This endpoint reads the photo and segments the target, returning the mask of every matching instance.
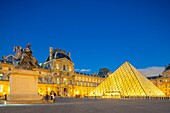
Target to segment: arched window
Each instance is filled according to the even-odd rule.
[[[56,64],[56,69],[59,69],[59,64]]]

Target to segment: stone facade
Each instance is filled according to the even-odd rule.
[[[156,78],[151,78],[150,81],[152,81],[153,85],[154,84],[165,93],[166,96],[170,96],[170,64],[167,68],[166,66],[165,69],[162,73],[162,76],[160,76]]]
[[[45,63],[40,63],[39,68],[35,68],[32,70],[37,72],[35,73],[38,73],[38,91],[39,95],[45,96],[46,94],[50,95],[51,92],[55,92],[57,97],[86,97],[97,85],[101,83],[104,79],[96,75],[92,75],[80,73],[74,71],[74,64],[71,60],[70,56],[70,52],[69,51],[67,55],[66,52],[59,49],[53,50],[53,48],[50,48],[49,52],[49,56],[46,61]],[[4,63],[2,60],[0,63],[0,96],[4,98],[4,95],[9,95],[10,89],[9,79],[10,73],[14,68],[15,67],[11,64],[13,63]]]

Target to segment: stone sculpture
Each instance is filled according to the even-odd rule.
[[[11,54],[6,57],[4,55],[3,58],[5,61],[11,59],[12,59],[12,62],[15,68],[21,69],[32,70],[33,68],[37,68],[38,66],[38,62],[35,57],[32,56],[32,51],[30,47],[32,46],[30,45],[32,44],[28,43],[26,48],[24,50],[19,46],[14,46],[14,47],[13,51],[17,54],[13,55]]]

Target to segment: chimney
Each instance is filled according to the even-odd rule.
[[[53,60],[52,59],[53,48],[51,46],[49,49],[49,61]]]
[[[70,58],[71,54],[69,51],[67,54]]]

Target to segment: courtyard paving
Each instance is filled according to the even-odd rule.
[[[136,100],[130,99],[78,99],[62,98],[58,98],[54,103],[34,104],[11,104],[3,105],[5,104],[0,104],[0,113],[170,113],[170,100],[140,100],[134,99]]]

